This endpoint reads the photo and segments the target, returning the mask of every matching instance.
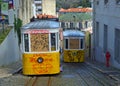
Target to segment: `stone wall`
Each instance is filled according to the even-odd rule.
[[[13,28],[9,33],[5,40],[1,43],[3,44],[0,44],[0,66],[7,65],[11,63],[15,62],[21,59],[20,51],[19,50],[18,42],[17,33],[16,35]]]

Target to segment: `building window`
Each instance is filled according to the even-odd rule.
[[[42,11],[42,9],[38,9],[38,11]]]
[[[65,23],[63,22],[61,22],[61,27],[65,28],[63,27],[65,27]]]
[[[104,52],[105,54],[107,50],[107,46],[108,40],[107,42],[108,34],[108,26],[104,24],[104,32],[103,41],[104,45],[103,43]]]
[[[96,0],[96,5],[99,5],[99,0]]]
[[[74,25],[71,21],[70,26],[70,28],[73,29]]]
[[[96,39],[95,37],[96,41],[96,46],[100,45],[99,44],[99,22],[96,22],[96,35],[95,33]]]
[[[85,21],[85,28],[88,28],[88,21]]]
[[[116,4],[120,4],[120,0],[116,0]]]
[[[114,48],[115,52],[115,59],[119,64],[120,62],[120,29],[115,29],[115,50]]]
[[[108,0],[104,0],[104,4],[107,4],[108,2]]]
[[[66,28],[68,28],[68,23],[66,21]]]
[[[79,28],[82,29],[82,24],[83,23],[79,22]]]

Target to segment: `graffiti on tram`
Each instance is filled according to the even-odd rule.
[[[72,62],[79,62],[83,61],[84,53],[84,51],[78,50],[67,50],[63,53],[67,56],[65,60],[69,62],[69,61]]]
[[[53,71],[53,69],[56,69],[56,66],[60,67],[58,66],[60,65],[55,65],[59,62],[59,58],[56,62],[54,58],[58,56],[55,55],[58,55],[59,57],[59,53],[53,53],[55,54],[47,53],[49,54],[44,53],[46,54],[42,53],[44,54],[24,54],[24,58],[25,57],[30,59],[26,59],[27,64],[31,66],[31,71],[32,69],[35,74],[49,73],[51,71]],[[40,58],[40,57],[44,60],[40,63],[38,62],[38,58]]]

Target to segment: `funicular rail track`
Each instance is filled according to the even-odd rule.
[[[51,76],[45,77],[45,79],[42,78],[44,77],[38,76],[30,76],[30,77],[26,82],[25,86],[51,86],[52,78]]]
[[[55,75],[39,75],[41,76],[37,75],[35,76],[31,75],[33,76],[28,76],[27,80],[25,80],[24,86],[118,86],[120,85],[119,82],[117,82],[113,77],[112,79],[109,75],[102,72],[90,65],[85,63],[62,63],[63,65],[63,72],[59,73],[61,74]],[[20,73],[21,75],[21,72],[17,73],[19,74]]]
[[[83,63],[80,70],[82,70],[76,73],[82,78],[86,85],[87,86],[94,86],[92,85],[97,86],[117,86],[116,81],[107,76],[103,75],[101,72],[94,69],[88,65],[84,64]]]
[[[75,74],[80,78],[78,79],[82,79],[81,80],[80,84],[82,84],[82,86],[120,86],[116,83],[118,82],[107,75],[105,74],[104,74],[101,72],[97,70],[91,66],[86,64],[87,63],[70,63],[72,64],[67,64],[67,68],[70,68],[67,70],[69,70],[73,71],[71,72]]]

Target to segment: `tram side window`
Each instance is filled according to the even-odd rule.
[[[51,50],[54,51],[56,50],[56,37],[55,33],[51,33]]]
[[[24,44],[25,52],[29,52],[29,41],[28,34],[24,34]]]
[[[81,43],[80,44],[80,49],[83,49],[84,47],[83,43],[84,45],[83,40],[84,39],[80,39]]]
[[[57,42],[56,40],[57,49],[57,51],[59,47],[58,43],[60,38],[59,37],[59,33],[57,31],[56,38]]]
[[[68,39],[65,39],[65,48],[68,49]]]

